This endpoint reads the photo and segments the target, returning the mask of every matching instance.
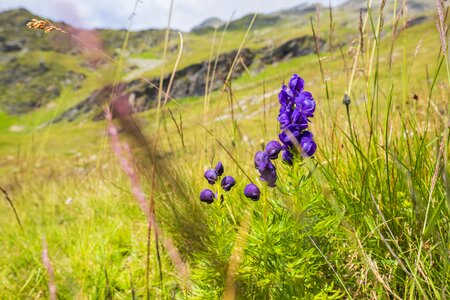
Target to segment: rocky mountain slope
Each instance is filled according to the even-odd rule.
[[[47,106],[61,98],[66,92],[75,96],[69,101],[65,101],[61,112],[56,117],[56,121],[67,120],[71,121],[85,114],[94,119],[101,118],[101,104],[107,102],[111,93],[113,80],[110,65],[113,69],[116,65],[105,58],[105,54],[117,58],[127,32],[123,30],[80,30],[63,23],[56,24],[73,36],[61,34],[45,34],[40,31],[26,29],[25,24],[34,17],[42,19],[23,9],[0,12],[0,110],[10,115],[29,113]],[[248,15],[226,24],[221,20],[212,18],[205,21],[188,33],[183,33],[185,42],[183,56],[171,90],[171,96],[180,99],[185,97],[200,96],[204,94],[206,85],[205,78],[212,61],[208,58],[214,27],[221,31],[227,26],[223,47],[217,50],[217,69],[212,87],[212,91],[222,87],[235,58],[237,62],[233,70],[232,78],[238,78],[245,72],[257,73],[267,66],[297,57],[314,53],[316,42],[321,50],[326,50],[326,41],[320,38],[316,41],[310,34],[309,21],[310,17],[316,18],[317,11],[327,12],[327,8],[316,5],[301,4],[294,7],[269,14],[259,14],[253,24],[252,32],[244,49],[236,56],[238,47],[244,34],[254,15]],[[115,88],[119,93],[122,102],[126,99],[129,111],[141,111],[151,108],[154,104],[157,93],[155,89],[135,78],[141,74],[159,86],[159,68],[165,31],[151,29],[130,33],[125,55],[127,65],[133,69],[128,75],[136,74],[134,78],[126,77],[120,78]],[[354,13],[366,7],[360,1],[350,0],[334,9],[336,26],[347,27],[355,27],[356,18],[349,19],[347,14]],[[422,22],[433,8],[432,4],[424,0],[410,0],[408,5],[409,13],[414,17],[412,25]],[[178,52],[178,35],[172,32],[168,47],[168,65],[173,64]],[[163,80],[163,86],[167,86],[171,74],[167,71]],[[344,42],[352,37],[341,36]],[[142,65],[151,66],[142,70]],[[373,5],[380,5],[377,1]]]

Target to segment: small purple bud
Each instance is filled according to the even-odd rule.
[[[308,92],[304,91],[304,92],[299,93],[299,95],[295,98],[296,108],[300,111],[307,117],[313,117],[315,112],[316,104],[310,92]]]
[[[304,81],[299,75],[295,74],[291,77],[291,78],[289,82],[289,87],[295,94],[295,92],[299,93],[303,91],[304,85]]]
[[[280,135],[279,133],[279,138],[280,140],[285,146],[292,147],[298,142],[301,135],[301,131],[304,129],[303,126],[296,124],[290,124]]]
[[[224,172],[224,168],[221,161],[220,160],[214,169],[215,172],[217,176],[221,176]]]
[[[300,128],[300,130],[303,130],[307,128],[308,126],[308,121],[305,114],[298,108],[297,108],[293,111],[292,116],[292,123],[298,125]]]
[[[215,183],[217,179],[217,175],[215,171],[211,169],[207,169],[209,170],[205,171],[204,176],[208,182],[208,183],[212,185],[215,184]]]
[[[291,122],[291,120],[290,115],[286,113],[283,113],[279,115],[277,119],[279,121],[281,129],[285,129]]]
[[[308,131],[304,131],[301,136],[299,142],[300,140],[300,145],[302,149],[302,156],[305,157],[311,157],[316,151],[317,146],[313,139],[313,137],[312,133]]]
[[[233,187],[236,183],[235,179],[231,176],[225,176],[221,181],[221,185],[223,189],[223,190],[228,191]]]
[[[270,162],[268,154],[264,151],[259,151],[255,154],[254,159],[254,166],[259,170],[266,168],[267,164]]]
[[[255,184],[251,183],[247,185],[246,186],[244,189],[244,194],[246,197],[251,199],[255,201],[259,200],[260,196],[260,191],[258,187]]]
[[[272,188],[276,187],[277,174],[275,173],[274,172],[274,176],[270,177],[267,181],[268,186]]]
[[[270,159],[277,159],[282,146],[281,145],[278,141],[273,140],[266,144],[265,151],[268,155]]]
[[[285,107],[291,105],[291,104],[293,100],[293,96],[294,96],[291,90],[290,90],[284,85],[283,84],[280,92],[278,96],[279,101],[281,105],[281,106]]]
[[[282,151],[282,161],[287,164],[290,165],[294,164],[293,163],[293,155],[287,148]]]
[[[281,115],[282,114],[287,114],[290,118],[290,116],[292,113],[294,108],[292,107],[294,106],[281,106],[279,110],[279,114]]]
[[[216,197],[214,193],[210,190],[209,189],[205,189],[200,192],[200,200],[203,202],[207,202],[205,203],[211,204],[214,200]]]
[[[263,170],[260,174],[261,174],[260,179],[263,181],[267,182],[268,186],[271,187],[275,187],[275,184],[277,179],[277,175],[275,166],[271,163],[269,164],[268,164],[267,168]]]

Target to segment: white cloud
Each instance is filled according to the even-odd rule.
[[[129,18],[135,5],[135,0],[80,0],[76,1],[64,0],[1,0],[0,5],[0,10],[22,7],[26,8],[37,15],[59,21],[64,21],[76,27],[89,28],[128,28]],[[228,20],[234,10],[237,17],[257,11],[264,13],[275,11],[297,5],[306,1],[300,0],[285,0],[281,1],[259,0],[230,0],[226,1],[208,0],[174,0],[172,19],[172,27],[184,30],[188,30],[208,18],[213,16]],[[132,29],[155,28],[163,28],[168,23],[170,0],[139,0],[137,8],[137,14],[134,19]],[[341,3],[345,0],[332,0],[332,5]],[[320,2],[327,4],[328,0],[310,1],[306,2]]]

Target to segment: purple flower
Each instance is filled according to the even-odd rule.
[[[279,110],[279,115],[284,114],[285,114],[290,117],[291,116],[294,109],[293,106],[281,106]]]
[[[294,96],[291,90],[289,89],[284,85],[283,84],[280,92],[278,96],[279,101],[281,105],[285,107],[287,106],[291,106],[293,101]]]
[[[299,126],[301,131],[307,128],[308,126],[308,121],[306,117],[302,111],[297,106],[296,108],[292,114],[292,124],[295,124]]]
[[[298,110],[303,113],[306,117],[313,117],[314,115],[316,104],[310,92],[303,91],[295,98],[296,110]]]
[[[282,152],[282,161],[287,164],[290,165],[294,164],[293,163],[293,155],[291,151],[286,147]]]
[[[234,178],[231,176],[226,176],[222,179],[221,184],[222,188],[226,191],[228,191],[234,186],[236,182]]]
[[[280,135],[279,133],[279,138],[280,140],[285,146],[292,147],[299,141],[301,135],[302,129],[306,129],[301,126],[296,124],[290,124]]]
[[[210,190],[209,189],[205,189],[200,192],[200,200],[203,202],[207,202],[205,203],[211,204],[214,200],[216,197],[214,193]]]
[[[281,150],[281,144],[277,141],[273,140],[266,144],[265,151],[268,155],[271,160],[279,158],[278,157],[278,155]]]
[[[308,131],[304,131],[301,136],[299,142],[300,140],[300,145],[302,149],[302,156],[305,157],[311,157],[316,151],[317,146],[313,139],[313,137],[312,133]]]
[[[275,172],[274,175],[268,178],[267,182],[268,186],[272,188],[276,187],[277,174]]]
[[[207,169],[209,170],[205,171],[204,176],[208,182],[208,183],[212,185],[215,184],[216,180],[217,180],[217,176],[216,171],[215,171],[211,169]]]
[[[264,151],[258,151],[255,155],[254,160],[255,168],[257,168],[260,174],[260,180],[268,182],[270,187],[274,187],[277,178],[276,169],[272,162],[270,161],[268,152]],[[281,149],[281,145],[276,141],[272,141],[268,148],[271,152],[273,156],[271,157],[277,157],[279,152]],[[279,150],[275,149],[276,148],[278,143]]]
[[[269,157],[267,153],[264,151],[259,151],[255,154],[254,159],[254,166],[259,170],[265,169],[268,163],[270,163]]]
[[[220,160],[214,169],[215,172],[217,176],[221,176],[224,172],[224,168],[221,161]]]
[[[244,194],[246,197],[251,199],[255,201],[259,200],[260,196],[260,191],[258,187],[255,184],[251,183],[247,185],[246,185],[244,189]]]
[[[284,114],[280,114],[277,119],[280,123],[281,127],[281,129],[285,129],[291,122],[291,119],[289,114],[287,113],[282,113]]]
[[[277,179],[277,175],[275,166],[271,163],[267,165],[267,166],[265,169],[260,171],[260,179],[263,181],[267,182],[268,186],[271,187],[275,187],[275,183]]]
[[[289,82],[289,87],[291,90],[291,91],[295,93],[295,92],[299,93],[303,91],[304,85],[304,81],[299,75],[295,74],[291,77],[291,78]]]

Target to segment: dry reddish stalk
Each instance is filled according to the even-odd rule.
[[[113,151],[118,158],[122,168],[129,177],[133,195],[139,203],[141,209],[146,216],[149,226],[153,226],[156,236],[162,236],[162,231],[158,226],[153,211],[149,206],[146,200],[137,174],[132,166],[132,155],[128,144],[120,142],[117,129],[112,122],[112,116],[108,107],[105,111],[105,116],[108,123],[108,133],[111,138],[111,144]],[[116,64],[128,70],[132,70],[113,58],[74,35],[67,32],[57,27],[48,20],[41,20],[34,19],[26,24],[27,28],[42,30],[46,33],[53,31],[57,31],[68,35],[90,48],[98,52]],[[163,243],[173,263],[179,274],[183,277],[186,287],[190,289],[189,272],[188,266],[184,263],[178,250],[169,238],[163,238]],[[137,76],[159,91],[160,89],[142,76]],[[166,100],[169,99],[177,103],[179,103],[167,94],[161,91],[166,95]]]
[[[43,237],[42,242],[43,247],[42,254],[42,260],[45,267],[49,276],[48,286],[51,300],[55,300],[57,299],[56,292],[57,294],[57,289],[55,284],[54,273],[52,265],[48,255],[48,249],[47,244],[44,237]]]
[[[111,111],[107,107],[105,110],[105,117],[108,123],[108,133],[111,139],[111,146],[113,151],[119,160],[121,166],[129,178],[133,196],[134,196],[144,214],[146,215],[149,226],[153,227],[158,238],[161,238],[168,254],[171,259],[173,264],[188,288],[190,287],[189,276],[189,270],[187,264],[184,263],[178,250],[170,238],[166,238],[156,222],[156,219],[152,209],[150,209],[138,177],[138,175],[132,165],[132,154],[129,145],[124,142],[120,142],[117,129],[112,121]]]

